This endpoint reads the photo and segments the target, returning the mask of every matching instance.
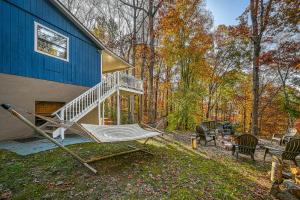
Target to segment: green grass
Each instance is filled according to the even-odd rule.
[[[227,199],[268,199],[268,188],[260,181],[267,179],[267,168],[251,162],[237,162],[229,157],[215,160],[207,159],[196,154],[179,149],[171,145],[161,145],[155,142],[151,142],[148,149],[156,155],[152,156],[141,152],[117,157],[94,163],[93,165],[100,173],[95,176],[79,163],[61,150],[57,149],[24,157],[5,151],[0,151],[0,194],[11,190],[13,199],[131,199]],[[83,157],[88,158],[95,156],[104,155],[128,149],[127,143],[98,145],[94,143],[85,143],[69,147]],[[142,144],[132,143],[136,145]]]

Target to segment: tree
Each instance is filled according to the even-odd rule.
[[[203,71],[202,69],[206,66],[205,57],[206,53],[211,49],[211,35],[208,33],[211,26],[211,17],[204,12],[203,1],[199,0],[194,1],[190,0],[178,0],[175,4],[170,4],[167,12],[162,17],[160,24],[160,37],[161,47],[160,52],[167,66],[172,66],[173,70],[178,72],[174,77],[173,86],[176,90],[172,103],[174,108],[173,113],[169,115],[169,120],[170,128],[189,129],[194,125],[198,107],[197,102],[201,93],[200,77]]]
[[[264,57],[266,62],[278,73],[280,82],[281,83],[282,91],[284,98],[284,108],[288,114],[287,128],[291,128],[294,127],[294,122],[296,116],[291,104],[291,98],[290,94],[291,90],[291,83],[289,83],[296,75],[300,70],[299,64],[300,60],[298,49],[300,48],[300,42],[296,41],[292,41],[291,39],[287,41],[285,40],[281,40],[278,45],[275,49],[267,52]]]
[[[154,75],[155,55],[155,33],[154,26],[155,22],[155,17],[159,9],[162,5],[163,4],[163,0],[159,0],[157,3],[155,0],[148,0],[148,5],[145,9],[145,7],[134,4],[132,4],[123,0],[118,0],[120,1],[125,5],[140,10],[144,12],[148,18],[148,23],[149,39],[150,55],[150,59],[148,68],[149,72],[149,90],[150,92],[149,97],[150,95],[149,102],[149,107],[150,121],[152,124],[155,120],[155,109],[154,100],[155,96],[154,91]]]
[[[220,88],[226,84],[227,75],[233,70],[240,69],[244,67],[242,66],[248,65],[250,56],[249,39],[245,35],[245,31],[247,34],[247,30],[245,26],[230,27],[232,26],[227,27],[224,25],[220,25],[214,33],[213,36],[214,41],[213,50],[209,52],[209,56],[205,59],[210,63],[203,78],[207,84],[207,93],[208,97],[207,103],[206,118],[209,119],[214,108],[217,104],[220,93]]]
[[[273,0],[269,0],[265,2],[264,0],[250,0],[250,14],[252,23],[251,28],[251,35],[250,37],[252,41],[253,49],[252,65],[253,69],[253,95],[252,118],[252,124],[251,131],[253,135],[258,135],[258,119],[259,115],[258,111],[259,107],[259,88],[260,84],[259,79],[259,58],[261,51],[261,44],[263,35],[269,23],[270,14],[273,4]]]
[[[297,22],[299,22],[298,8],[300,4],[299,1],[283,0],[250,0],[250,5],[242,15],[240,18],[241,20],[241,24],[247,24],[248,18],[250,14],[251,24],[249,27],[250,31],[249,38],[251,38],[252,44],[252,91],[253,95],[252,112],[251,132],[256,135],[258,134],[259,130],[258,124],[260,113],[259,109],[260,103],[260,96],[262,95],[261,88],[260,74],[261,68],[260,70],[261,65],[260,60],[261,54],[269,48],[263,45],[271,38],[289,29],[294,31],[298,29]]]

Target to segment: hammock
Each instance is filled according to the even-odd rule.
[[[149,131],[141,128],[138,124],[118,125],[99,125],[85,124],[81,124],[82,127],[86,130],[88,135],[92,137],[96,142],[101,143],[107,143],[120,142],[137,140],[149,138],[157,136],[161,134],[162,133],[151,131]]]
[[[33,113],[27,112],[26,113],[37,116],[42,118],[48,122],[56,125],[59,127],[63,127],[77,133],[88,136],[94,140],[98,143],[109,142],[117,142],[137,140],[143,139],[147,138],[144,144],[146,144],[149,139],[156,136],[163,134],[162,132],[145,124],[143,125],[152,130],[157,131],[157,132],[150,131],[142,129],[138,124],[122,125],[113,125],[107,126],[103,125],[79,124],[75,122],[74,125],[78,125],[82,130],[82,132],[70,127],[71,125],[66,124],[58,122],[50,118],[39,116]],[[137,148],[133,146],[129,146],[132,150],[122,152],[100,157],[89,159],[91,160],[85,160],[83,159],[68,148],[49,136],[46,132],[35,126],[34,124],[19,113],[11,106],[7,104],[1,104],[1,106],[19,119],[24,123],[41,135],[67,152],[80,162],[86,167],[94,173],[98,171],[88,164],[90,163],[112,157],[126,154],[138,151],[142,151],[150,154],[152,154],[143,148]]]

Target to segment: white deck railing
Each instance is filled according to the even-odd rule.
[[[129,75],[125,73],[120,72],[119,79],[119,86],[135,90],[139,91],[143,91],[143,81],[141,80],[136,79],[134,76],[130,75]]]
[[[82,94],[68,103],[64,106],[52,114],[57,116],[60,120],[69,122],[73,122],[77,121],[93,109],[100,103],[110,96],[116,91],[118,87],[122,88],[123,87],[139,92],[143,92],[143,81],[139,80],[132,76],[122,72],[116,72],[109,74],[99,83]]]

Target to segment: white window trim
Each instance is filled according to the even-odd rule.
[[[35,51],[44,55],[45,55],[55,58],[68,62],[69,62],[69,37],[68,37],[57,32],[52,29],[45,26],[37,22],[34,22],[34,49]],[[37,31],[37,26],[40,26],[53,32],[56,34],[57,34],[67,39],[67,49],[66,47],[67,53],[67,57],[66,59],[56,56],[52,55],[42,51],[38,50],[37,45],[38,40]]]

